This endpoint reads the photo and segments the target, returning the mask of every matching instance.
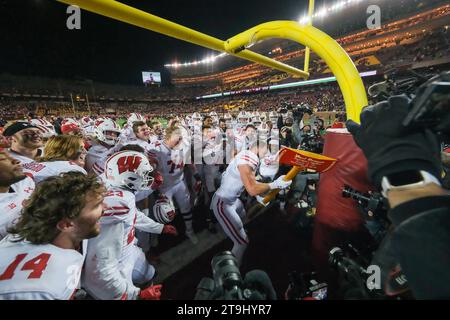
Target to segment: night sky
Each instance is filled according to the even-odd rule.
[[[141,70],[164,71],[163,64],[175,61],[188,61],[203,58],[213,51],[159,34],[122,23],[108,18],[82,11],[81,30],[71,30],[66,29],[67,5],[49,0],[0,0],[0,44],[0,72],[22,75],[30,75],[78,79],[88,79],[110,83],[137,84],[141,83]],[[161,17],[219,38],[223,40],[260,23],[275,20],[295,20],[306,11],[308,0],[184,0],[131,0],[122,2]],[[335,2],[327,0],[316,0],[318,6]]]

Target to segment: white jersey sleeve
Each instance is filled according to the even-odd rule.
[[[247,165],[251,167],[253,171],[256,171],[259,165],[259,158],[253,152],[247,151],[241,151],[236,157],[236,161],[237,166],[243,165]]]
[[[49,177],[56,176],[62,173],[73,172],[80,172],[87,175],[86,170],[75,163],[71,161],[53,161],[49,162],[36,162],[28,163],[23,165],[24,172],[31,174],[36,183],[38,183],[44,180]]]
[[[101,234],[95,238],[89,240],[85,269],[82,280],[83,288],[97,299],[115,299],[117,300],[136,299],[140,291],[123,272],[123,263],[127,256],[126,252],[134,245],[135,235],[135,228],[137,213],[134,202],[134,197],[130,192],[118,189],[110,189],[105,198],[105,210],[100,220],[101,226]]]
[[[256,171],[259,165],[259,160],[257,155],[250,151],[242,151],[236,155],[236,156],[231,162],[222,176],[221,184],[219,188],[216,193],[219,196],[223,199],[233,202],[239,197],[244,190],[244,185],[240,175],[239,166],[244,165],[250,166],[253,171]]]
[[[93,173],[99,176],[100,175],[104,172],[104,165],[106,160],[109,155],[109,149],[99,144],[92,146],[89,150],[86,156],[86,163],[85,167],[87,172],[92,173]]]
[[[132,127],[128,126],[122,130],[122,132],[119,136],[119,143],[117,144],[123,145],[128,144],[132,144],[136,142],[137,138],[132,129]]]
[[[9,188],[14,192],[4,193],[0,193],[0,240],[7,235],[7,230],[13,226],[16,222],[20,216],[24,201],[28,199],[31,195],[34,190],[35,186],[34,182],[31,178],[27,176],[26,178],[14,184]]]
[[[279,154],[277,153],[274,154],[268,153],[261,161],[259,168],[259,173],[261,177],[273,180],[275,176],[279,169]]]
[[[116,236],[124,233],[124,224],[119,223],[102,224],[101,231],[101,236],[89,240],[85,267],[82,278],[82,286],[86,291],[97,299],[106,300],[135,300],[140,292],[139,288],[135,287],[132,282],[125,278],[121,271],[120,259],[122,254],[123,248],[122,239]]]
[[[136,229],[149,233],[157,234],[161,234],[164,227],[164,225],[155,221],[152,219],[148,217],[143,213],[141,211],[137,210],[137,215],[136,226],[135,224]]]
[[[184,178],[184,165],[185,167],[183,150],[172,150],[163,143],[149,151],[149,156],[152,162],[157,164],[157,169],[163,177],[163,183],[161,187],[161,191],[167,189],[181,182]]]
[[[25,241],[14,242],[12,236],[8,236],[0,242],[0,300],[45,300],[49,299],[56,300],[68,300],[72,298],[74,292],[79,286],[81,271],[84,260],[84,255],[75,250],[67,249],[63,249],[50,244],[40,245],[35,245]]]

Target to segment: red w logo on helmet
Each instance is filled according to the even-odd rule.
[[[127,171],[133,172],[137,171],[136,170],[139,166],[141,164],[142,158],[138,156],[125,156],[120,158],[119,158],[117,162],[119,174],[121,174]]]

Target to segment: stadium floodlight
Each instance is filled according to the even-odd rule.
[[[306,25],[307,24],[308,24],[310,20],[308,16],[303,16],[303,17],[299,19],[299,23],[302,24]]]
[[[326,16],[327,14],[327,9],[328,8],[324,7],[318,11],[315,15],[317,17],[321,18]]]
[[[337,9],[341,9],[341,8],[345,7],[346,3],[345,1],[342,1],[338,3],[337,2],[336,7]]]

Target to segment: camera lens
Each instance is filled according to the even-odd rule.
[[[242,278],[237,264],[237,260],[231,252],[225,251],[217,255],[212,259],[211,264],[213,272],[213,276],[217,286],[225,287],[225,289],[229,289],[235,286],[241,286],[242,282]]]

